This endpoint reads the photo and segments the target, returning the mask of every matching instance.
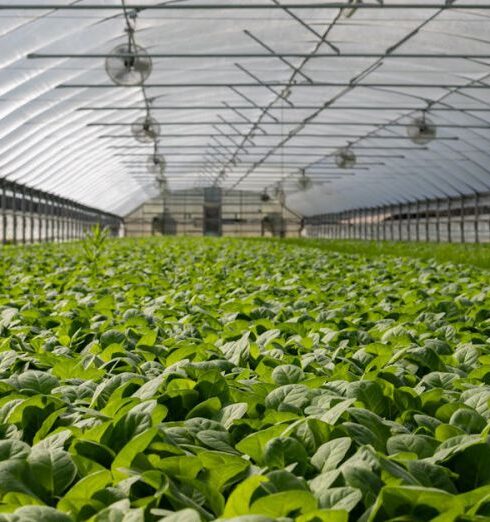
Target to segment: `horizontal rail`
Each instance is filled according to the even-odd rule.
[[[270,4],[232,3],[206,4],[202,5],[194,4],[162,4],[150,6],[146,4],[135,3],[126,5],[126,9],[139,11],[150,10],[169,10],[173,11],[180,10],[201,10],[205,11],[218,10],[255,10],[298,9],[302,10],[333,9],[353,9],[352,3],[344,2],[325,2],[321,3],[296,3]],[[391,10],[411,9],[420,10],[431,10],[435,9],[448,10],[460,9],[471,10],[485,10],[490,9],[490,5],[473,4],[459,5],[432,2],[424,4],[407,2],[403,4],[355,4],[355,9],[378,10],[386,9]],[[91,3],[93,4],[72,4],[68,5],[50,4],[0,4],[0,10],[69,10],[73,11],[88,10],[122,10],[121,5],[104,5]]]
[[[294,84],[294,88],[320,88],[331,87],[336,88],[353,87],[376,88],[393,88],[406,89],[410,88],[439,89],[489,89],[490,85],[482,83],[478,84],[435,84],[413,83],[402,84],[398,83],[363,83],[341,82],[316,82],[312,84],[308,83],[298,83]],[[259,83],[252,82],[220,83],[207,83],[173,83],[151,84],[145,84],[145,89],[154,88],[227,88],[256,88],[291,87],[291,83],[285,82]],[[98,89],[119,88],[123,88],[127,89],[136,88],[140,89],[142,86],[131,86],[111,84],[60,84],[54,88],[60,89],[75,88],[94,88]]]
[[[399,54],[375,53],[342,53],[338,54],[328,53],[308,53],[288,52],[284,53],[267,54],[263,53],[153,53],[145,54],[144,57],[163,59],[196,59],[211,58],[216,59],[231,58],[235,59],[254,58],[266,58],[270,59],[285,58],[306,58],[317,59],[334,58],[338,59],[353,58],[367,58],[372,59],[376,58],[391,59],[490,59],[490,54],[474,54],[470,53],[466,54],[409,53]],[[112,57],[118,57],[122,58],[135,56],[134,53],[85,53],[81,54],[69,53],[31,53],[27,55],[27,59],[100,59]]]

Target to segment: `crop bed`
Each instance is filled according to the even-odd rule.
[[[219,519],[256,522],[295,520],[299,522],[386,521],[482,521],[490,519],[490,278],[487,272],[448,264],[386,257],[371,259],[284,244],[233,240],[154,239],[6,249],[0,256],[0,522],[140,521],[193,522]]]

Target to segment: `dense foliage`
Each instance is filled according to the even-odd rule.
[[[482,521],[490,518],[490,276],[476,269],[391,257],[371,259],[277,243],[243,242],[236,240],[148,240],[108,242],[97,236],[83,245],[43,246],[3,251],[0,298],[0,522],[139,521],[194,522],[219,519],[258,522],[278,520],[320,521]]]
[[[308,246],[314,246],[323,250],[351,254],[360,254],[371,258],[383,255],[436,260],[443,263],[448,262],[467,265],[471,265],[490,270],[490,243],[448,243],[395,241],[355,240],[343,240],[287,238],[286,243]]]

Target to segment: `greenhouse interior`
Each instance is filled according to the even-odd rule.
[[[0,0],[0,522],[490,522],[490,1],[481,0]]]

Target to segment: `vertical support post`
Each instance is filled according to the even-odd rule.
[[[394,217],[396,210],[395,211],[396,208],[394,204],[393,204],[391,205],[390,206],[390,215],[391,213],[390,220],[390,237],[391,241],[394,241]]]
[[[375,210],[371,207],[369,210],[369,240],[372,240],[374,236],[374,217],[373,210]]]
[[[464,198],[465,197],[461,196],[460,201],[460,233],[461,243],[465,243],[465,228],[464,230],[465,224],[465,213]]]
[[[63,202],[63,241],[67,242],[68,238],[68,212],[67,203],[65,199]]]
[[[26,244],[26,191],[25,187],[23,187],[20,192],[21,196],[21,238],[22,244]]]
[[[44,194],[43,201],[43,216],[44,224],[43,226],[44,230],[44,240],[45,242],[49,242],[49,196],[45,195]]]
[[[75,205],[75,210],[74,208],[75,216],[75,239],[78,239],[80,236],[80,210],[78,207],[78,205]]]
[[[66,208],[66,240],[70,242],[71,236],[71,208],[69,203],[67,201]]]
[[[12,212],[13,234],[13,244],[17,244],[17,194],[15,184],[12,188]]]
[[[410,241],[412,240],[411,225],[411,203],[408,203],[407,206],[407,240]]]
[[[34,243],[34,190],[30,189],[29,208],[29,224],[30,222],[29,228],[30,244]]]
[[[398,218],[398,240],[402,241],[402,222],[403,208],[401,203],[399,203],[398,210],[399,215]]]
[[[56,203],[56,241],[59,243],[61,240],[61,207],[60,202],[57,198]]]
[[[437,243],[440,243],[440,201],[439,197],[436,201],[436,239]]]
[[[452,232],[451,221],[452,203],[451,198],[448,197],[447,202],[447,228],[448,242],[451,243],[452,241]]]
[[[64,223],[64,201],[60,199],[59,204],[59,216],[60,234],[59,232],[60,241],[63,242],[64,240],[64,234],[65,230]]]
[[[426,199],[425,218],[425,238],[426,242],[430,242],[430,204],[429,199]]]
[[[39,216],[40,222],[41,238],[39,239],[43,242],[48,242],[47,212],[47,201],[46,194],[42,193],[40,199],[40,212]]]
[[[7,199],[6,193],[7,187],[7,182],[4,180],[2,180],[1,206],[2,214],[2,243],[5,244],[7,243],[7,203],[6,199]]]
[[[387,229],[386,231],[387,225],[387,217],[389,214],[389,207],[385,205],[382,208],[383,221],[382,222],[382,235],[383,241],[387,241]]]
[[[420,207],[419,200],[417,200],[416,203],[416,241],[419,242],[420,240],[420,226],[419,228],[420,222]]]
[[[368,238],[368,215],[369,211],[368,208],[365,208],[364,211],[364,240],[367,240]]]
[[[56,201],[55,197],[51,197],[50,201],[51,213],[50,211],[51,219],[51,240],[52,242],[56,242]]]
[[[37,238],[38,242],[42,242],[42,193],[38,193],[37,210],[36,214],[37,216]]]
[[[68,240],[72,241],[73,237],[73,211],[71,202],[69,202],[68,205]]]
[[[46,241],[49,242],[51,241],[51,196],[47,194],[46,199],[46,219],[45,217],[46,225]]]
[[[479,195],[480,194],[476,193],[474,198],[475,202],[474,211],[474,229],[475,243],[479,243],[480,242],[479,233],[479,214],[480,216],[479,209]]]
[[[37,212],[37,216],[38,222],[37,220],[38,237],[38,241],[42,243],[42,195],[38,193]]]

